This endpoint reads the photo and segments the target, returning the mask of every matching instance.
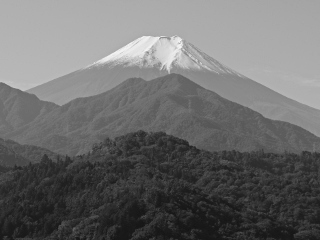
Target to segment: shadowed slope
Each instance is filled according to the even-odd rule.
[[[54,110],[41,118],[37,119],[25,129],[20,129],[7,136],[22,142],[26,142],[45,147],[56,152],[74,154],[88,150],[93,142],[103,139],[106,135],[114,136],[142,129],[150,131],[164,131],[170,134],[187,139],[190,143],[202,148],[209,150],[237,149],[243,151],[249,151],[263,148],[268,151],[281,151],[288,150],[296,152],[303,150],[312,150],[313,144],[320,141],[316,136],[301,128],[288,123],[266,119],[260,114],[248,108],[227,100],[180,75],[172,74],[148,82],[138,78],[128,80],[111,90],[96,96],[76,99]]]
[[[0,166],[11,166],[11,167],[15,165],[19,166],[23,166],[28,164],[31,163],[35,163],[40,162],[40,161],[44,154],[45,154],[51,158],[51,159],[55,160],[57,156],[58,155],[46,149],[40,147],[29,145],[21,145],[11,140],[5,140],[0,138]]]
[[[51,111],[58,106],[53,103],[42,101],[38,99],[35,95],[27,93],[11,87],[3,83],[0,83],[0,134],[2,135],[25,125],[33,121],[38,117],[43,115]]]

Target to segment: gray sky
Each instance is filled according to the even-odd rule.
[[[76,70],[104,57],[126,44],[143,35],[166,36],[178,35],[196,46],[214,58],[243,74],[291,98],[320,109],[320,0],[297,1],[293,0],[237,0],[232,1],[224,0],[134,0],[94,1],[70,0],[66,1],[52,0],[0,0],[0,80],[10,85],[24,90]]]

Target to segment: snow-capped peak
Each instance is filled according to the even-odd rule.
[[[154,37],[152,36],[144,36],[135,40],[111,54],[89,66],[90,67],[95,66],[99,67],[105,65],[112,67],[114,66],[121,65],[125,67],[136,66],[143,68],[152,68],[156,67],[160,70],[166,70],[169,74],[172,69],[194,70],[205,71],[210,71],[220,73],[239,74],[220,63],[180,37],[176,36],[169,37],[165,36]]]

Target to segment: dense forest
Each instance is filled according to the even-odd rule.
[[[45,154],[40,163],[32,164],[22,167],[0,168],[0,239],[10,239],[26,237],[37,239],[100,239],[165,240],[184,239],[188,240],[205,239],[236,239],[240,240],[253,239],[320,239],[320,153],[303,152],[299,154],[285,153],[281,154],[267,153],[263,151],[249,152],[228,151],[212,152],[201,150],[189,145],[187,141],[166,134],[162,132],[150,133],[139,131],[111,139],[107,138],[102,142],[93,146],[92,151],[86,154],[72,158],[68,157],[51,159]]]

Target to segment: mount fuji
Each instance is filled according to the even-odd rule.
[[[320,136],[320,110],[315,109],[288,98],[258,83],[231,69],[208,55],[192,44],[183,39],[178,36],[169,37],[163,36],[158,37],[148,36],[143,36],[130,43],[104,58],[88,66],[76,71],[38,86],[27,91],[36,95],[42,100],[50,101],[62,105],[76,98],[96,95],[108,91],[127,79],[134,77],[138,77],[148,81],[152,79],[172,73],[180,74],[190,79],[201,86],[207,89],[215,92],[227,99],[248,107],[262,114],[268,118],[290,122]]]

